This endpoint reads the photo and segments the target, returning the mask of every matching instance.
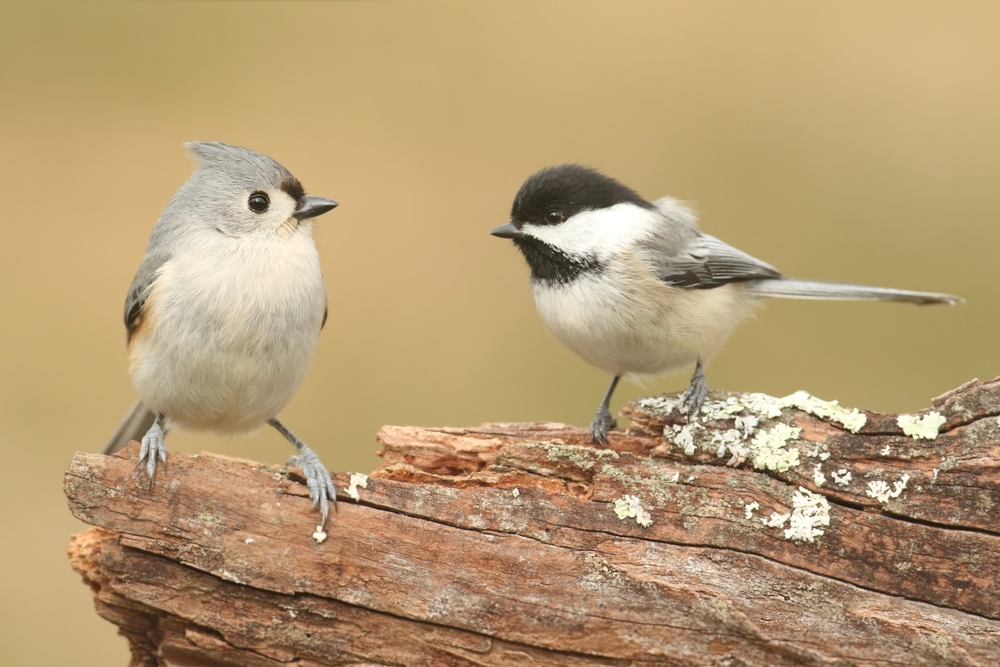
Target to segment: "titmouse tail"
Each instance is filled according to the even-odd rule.
[[[141,440],[153,425],[156,415],[139,399],[133,406],[127,414],[103,450],[101,454],[109,455],[113,454],[126,446],[130,440]]]
[[[788,298],[830,300],[865,300],[906,302],[920,305],[939,304],[953,305],[965,301],[959,297],[946,294],[921,292],[857,285],[826,282],[788,279],[764,279],[746,283],[748,292],[762,296]]]

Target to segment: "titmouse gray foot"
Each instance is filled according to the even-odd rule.
[[[164,418],[162,414],[156,416],[154,422],[142,439],[137,467],[141,466],[144,460],[146,461],[146,471],[150,480],[150,487],[152,487],[156,466],[157,458],[166,465],[166,455],[164,435],[162,424]]]
[[[288,465],[300,467],[305,474],[310,497],[313,501],[312,507],[320,506],[322,520],[319,528],[325,528],[329,512],[329,507],[331,500],[336,510],[336,490],[329,472],[319,459],[318,455],[300,440],[275,417],[267,421],[295,446],[298,453],[289,458]]]

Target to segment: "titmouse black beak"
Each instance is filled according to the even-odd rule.
[[[323,214],[338,206],[337,202],[322,197],[306,196],[301,199],[300,204],[293,214],[293,217],[297,220],[302,220],[315,217]]]
[[[524,235],[513,222],[509,222],[490,231],[490,234],[497,237],[504,238],[514,239],[522,237]]]

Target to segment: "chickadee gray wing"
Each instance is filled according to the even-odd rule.
[[[677,252],[673,254],[663,253],[656,257],[658,276],[662,282],[673,287],[696,289],[709,289],[730,283],[764,279],[779,279],[783,277],[779,271],[770,265],[747,254],[709,235],[700,233],[691,239]]]

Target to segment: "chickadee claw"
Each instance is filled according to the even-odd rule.
[[[708,397],[709,389],[704,374],[701,363],[698,362],[689,386],[681,396],[681,405],[687,415],[688,421],[691,422],[695,420]]]
[[[617,421],[610,411],[607,406],[602,404],[595,416],[590,426],[591,441],[601,447],[606,447],[609,441],[608,436],[609,431],[617,427]]]

